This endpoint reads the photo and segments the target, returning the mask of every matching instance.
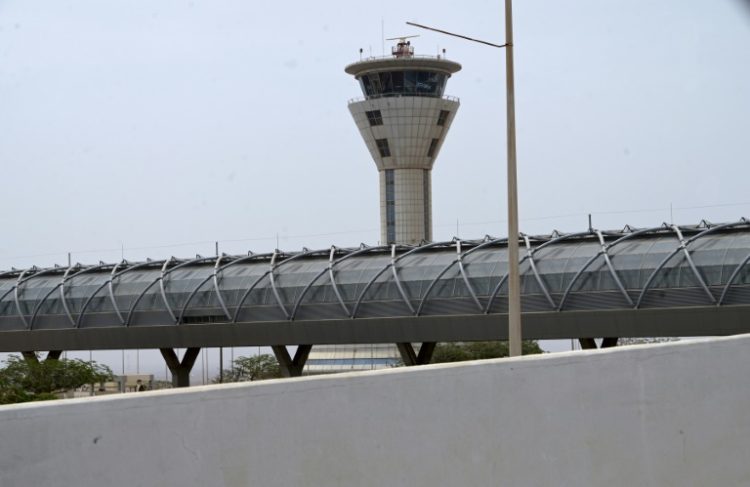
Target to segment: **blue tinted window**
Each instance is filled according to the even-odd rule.
[[[438,97],[443,96],[447,75],[436,72],[406,70],[404,71],[397,71],[374,73],[361,76],[360,83],[364,95],[368,97],[403,95],[410,96],[433,96]]]

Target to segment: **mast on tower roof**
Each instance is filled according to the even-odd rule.
[[[414,48],[410,45],[410,41],[406,39],[419,37],[419,35],[412,35],[410,36],[402,36],[393,38],[389,38],[385,40],[398,40],[397,45],[391,48],[392,55],[398,58],[405,57],[412,57],[414,54]]]

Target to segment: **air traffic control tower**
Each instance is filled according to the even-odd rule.
[[[344,70],[359,80],[365,99],[350,100],[349,109],[378,169],[380,180],[381,243],[417,244],[432,239],[431,190],[431,171],[459,105],[458,99],[443,94],[449,76],[461,69],[461,65],[438,56],[417,56],[407,38],[401,38],[388,57],[365,59],[347,66]]]

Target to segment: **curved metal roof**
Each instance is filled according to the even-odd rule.
[[[177,259],[47,268],[34,268],[0,272],[0,331],[46,330],[171,325],[202,323],[298,322],[393,317],[500,314],[507,312],[507,239],[486,238],[482,240],[431,243],[416,247],[403,246],[339,248],[291,253],[277,251],[268,254]],[[665,225],[647,229],[624,228],[620,231],[591,231],[522,238],[526,251],[521,260],[522,309],[525,313],[550,312],[563,314],[595,310],[621,310],[750,304],[750,222],[744,218],[736,222],[716,225],[705,222],[694,226]]]

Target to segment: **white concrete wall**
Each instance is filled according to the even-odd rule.
[[[750,486],[750,336],[708,341],[442,366],[193,389],[0,408],[0,486],[29,486],[491,486]]]
[[[457,100],[453,99],[422,96],[395,96],[391,97],[373,98],[351,103],[347,106],[379,171],[386,169],[431,169],[440,151],[460,104]],[[365,112],[379,109],[382,117],[382,125],[371,126]],[[382,157],[376,143],[376,139],[387,139],[391,155],[387,157]],[[427,156],[432,139],[439,139],[439,143],[432,157]],[[440,110],[447,110],[449,114],[443,125],[437,125]]]

